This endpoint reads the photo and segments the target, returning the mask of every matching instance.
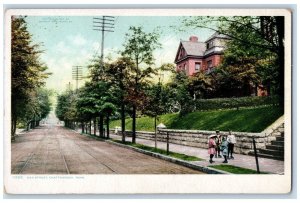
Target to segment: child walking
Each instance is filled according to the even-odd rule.
[[[209,139],[208,142],[208,154],[210,155],[210,159],[209,162],[212,163],[214,162],[213,159],[215,152],[216,154],[216,150],[215,147],[216,149],[216,144],[214,138],[217,136],[215,135],[211,135],[207,138]]]
[[[228,155],[228,142],[226,138],[227,137],[223,137],[221,147],[220,146],[224,159],[223,163],[228,163],[227,159]]]

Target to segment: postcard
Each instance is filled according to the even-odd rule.
[[[291,60],[292,29],[291,20],[292,12],[287,9],[7,9],[5,15],[5,49],[4,102],[5,106],[4,145],[5,166],[4,171],[4,189],[7,194],[242,194],[288,194],[291,190],[292,167],[291,98]]]

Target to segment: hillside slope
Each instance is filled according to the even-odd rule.
[[[260,132],[270,125],[280,117],[283,113],[278,106],[265,106],[267,107],[251,108],[237,110],[233,109],[225,110],[219,110],[198,112],[194,112],[186,115],[182,117],[179,117],[179,114],[166,114],[161,116],[157,124],[164,123],[168,128],[173,129],[214,130],[228,131],[228,130],[244,132]],[[154,131],[154,118],[146,117],[137,118],[137,131]],[[113,128],[116,126],[121,126],[120,120],[115,120],[110,123],[110,127]],[[131,130],[132,119],[128,118],[130,119],[126,119],[126,130]]]

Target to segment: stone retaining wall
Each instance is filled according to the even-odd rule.
[[[235,135],[237,143],[235,145],[235,150],[234,148],[235,153],[242,154],[247,154],[251,151],[253,151],[253,136],[256,142],[256,147],[259,149],[265,149],[266,145],[270,143],[271,141],[277,139],[274,137],[284,131],[284,124],[282,118],[281,118],[264,131],[260,133],[236,132],[231,133]],[[216,133],[213,131],[188,130],[164,129],[159,129],[157,135],[157,141],[166,141],[167,133],[169,134],[169,142],[171,143],[202,148],[207,148],[208,136]],[[155,139],[155,132],[136,131],[137,138],[153,140]],[[126,136],[131,138],[131,132],[126,130]],[[220,135],[228,135],[228,132],[224,132],[220,131]],[[122,135],[120,131],[118,131],[118,135]]]

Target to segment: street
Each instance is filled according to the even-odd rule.
[[[16,137],[16,141],[11,144],[11,173],[14,174],[201,174],[201,172],[162,160],[127,149],[110,144],[102,141],[98,141],[84,136],[63,127],[51,124],[41,126],[26,133],[23,133]]]

